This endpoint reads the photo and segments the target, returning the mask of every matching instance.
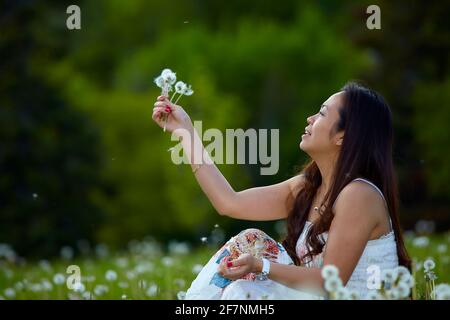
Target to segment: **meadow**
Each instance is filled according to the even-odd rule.
[[[125,250],[111,252],[105,244],[91,248],[85,243],[79,243],[78,250],[84,253],[74,255],[74,249],[69,247],[61,248],[61,257],[50,260],[29,261],[16,255],[13,248],[5,244],[0,244],[0,299],[171,299],[183,299],[184,293],[199,272],[219,247],[218,243],[213,245],[202,239],[201,244],[195,248],[184,242],[172,241],[165,245],[148,238],[141,241],[131,241]],[[417,235],[411,232],[406,234],[406,241],[409,253],[413,259],[413,275],[415,282],[412,292],[415,299],[434,299],[432,287],[441,284],[441,299],[449,298],[448,290],[450,259],[449,247],[450,243],[450,233],[435,235]],[[71,273],[66,273],[69,265],[79,266],[82,281],[69,290]],[[425,272],[424,265],[425,260],[433,261],[434,265]]]

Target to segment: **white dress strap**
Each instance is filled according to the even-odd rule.
[[[382,192],[375,184],[368,180],[363,178],[356,178],[352,180],[352,182],[354,181],[361,180],[359,181],[364,181],[371,185],[379,192],[382,197],[384,201],[386,201],[384,196]]]

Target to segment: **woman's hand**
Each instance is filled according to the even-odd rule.
[[[172,132],[178,129],[182,129],[189,130],[192,126],[192,122],[189,116],[181,106],[173,104],[169,101],[168,97],[163,96],[159,96],[154,106],[152,118],[161,128],[166,128],[166,131]],[[164,116],[167,117],[165,121]]]
[[[260,272],[257,270],[259,263],[258,259],[250,254],[246,253],[247,254],[243,254],[236,259],[232,261],[227,258],[223,259],[219,265],[218,269],[218,273],[225,278],[232,280],[236,280],[241,278],[249,273],[256,272]]]

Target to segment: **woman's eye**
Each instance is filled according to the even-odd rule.
[[[323,116],[325,115],[320,111],[319,114]]]

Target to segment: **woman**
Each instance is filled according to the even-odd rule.
[[[410,260],[405,248],[398,217],[397,188],[392,157],[392,146],[393,132],[390,108],[379,94],[358,84],[350,83],[326,100],[320,108],[319,112],[309,117],[299,147],[310,156],[311,160],[296,176],[277,184],[253,188],[238,192],[234,190],[213,163],[191,164],[197,181],[219,214],[238,219],[260,221],[287,219],[287,235],[280,245],[260,230],[252,229],[245,230],[228,241],[210,260],[196,278],[187,292],[186,299],[255,299],[267,297],[275,299],[314,298],[323,293],[324,281],[320,272],[325,265],[335,265],[338,269],[343,285],[352,290],[361,298],[365,298],[373,288],[368,285],[368,268],[374,265],[382,270],[394,268],[400,265],[410,268]],[[182,143],[188,159],[208,157],[185,111],[179,106],[171,104],[166,98],[160,97],[155,104],[153,119],[160,127],[164,125],[159,116],[163,113],[169,114],[167,125],[169,131],[180,132]]]

